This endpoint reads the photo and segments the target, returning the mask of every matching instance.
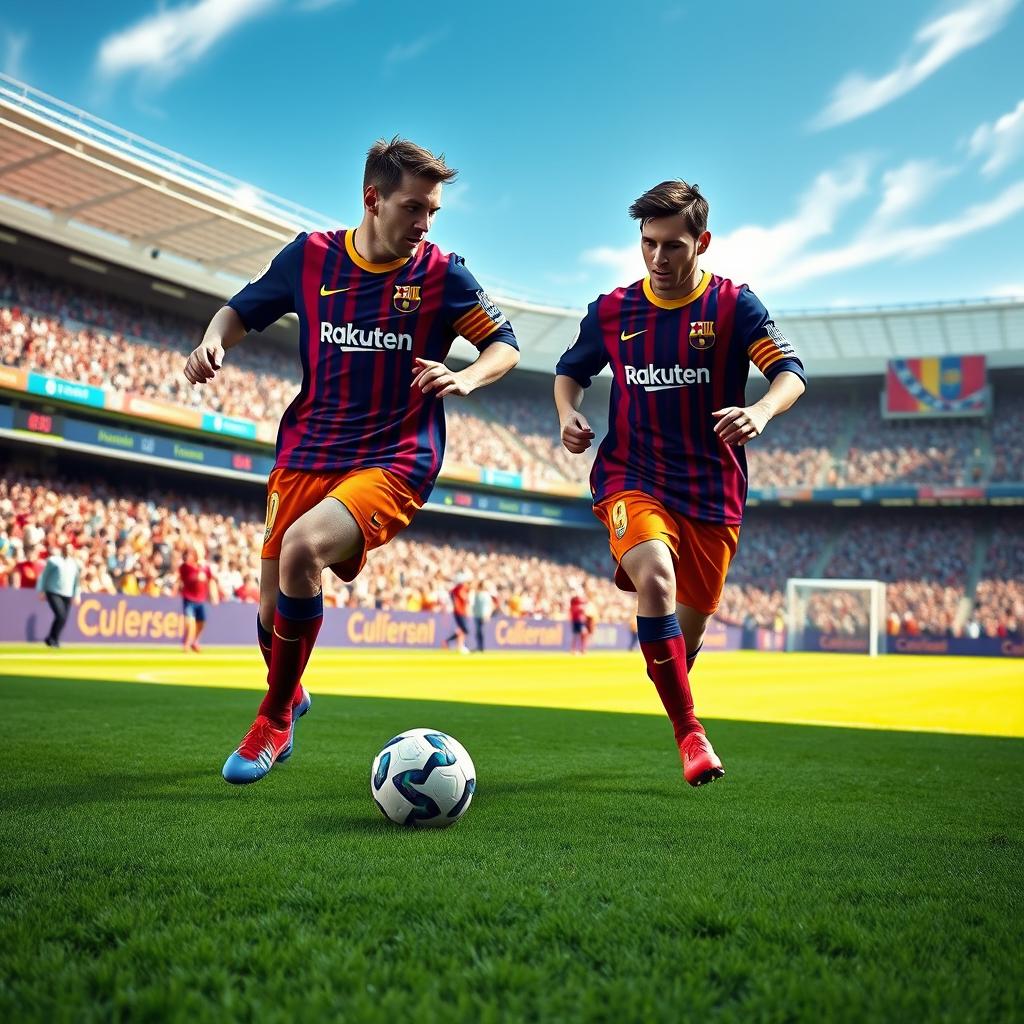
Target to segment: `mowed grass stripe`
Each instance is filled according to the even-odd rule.
[[[740,652],[705,654],[699,660],[691,678],[700,715],[720,719],[1024,737],[1024,674],[1019,660],[892,656],[873,659],[861,656]],[[664,715],[639,653],[598,653],[579,658],[563,655],[493,652],[465,657],[439,652],[317,649],[305,677],[308,687],[318,693]],[[262,689],[265,685],[266,670],[255,648],[208,649],[198,656],[173,649],[67,648],[55,653],[13,644],[3,649],[0,673],[47,677],[57,672],[75,677],[164,684]]]
[[[1022,921],[1019,877],[1024,743],[1015,740],[713,722],[713,733],[730,773],[720,784],[694,792],[682,783],[667,723],[653,716],[320,696],[299,729],[297,755],[254,788],[233,789],[219,780],[219,765],[250,719],[253,695],[233,690],[20,678],[0,679],[9,739],[0,751],[0,828],[6,865],[0,889],[0,1018],[14,1020],[381,1020],[397,1015],[427,1021],[574,1020],[1008,1020],[1020,1013]],[[378,747],[398,730],[421,724],[449,731],[465,743],[479,766],[480,789],[466,819],[445,832],[407,833],[383,821],[368,795],[369,765]]]

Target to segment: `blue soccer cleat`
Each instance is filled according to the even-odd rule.
[[[302,697],[299,703],[292,706],[292,721],[290,738],[288,743],[284,750],[277,756],[277,763],[283,762],[290,758],[294,750],[294,734],[296,721],[308,712],[311,705],[311,697],[308,691],[302,686]]]
[[[235,785],[249,784],[260,780],[268,773],[285,749],[291,745],[292,727],[278,728],[266,715],[259,715],[239,746],[227,759],[222,770],[224,780]]]

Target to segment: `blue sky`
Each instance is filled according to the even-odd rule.
[[[253,185],[351,223],[359,220],[362,158],[373,139],[399,133],[446,155],[461,172],[431,235],[436,242],[463,255],[491,290],[580,307],[600,292],[641,276],[636,228],[625,213],[630,202],[650,185],[670,176],[698,182],[710,200],[713,241],[704,266],[748,283],[771,307],[788,310],[1024,294],[1024,75],[1013,71],[1024,48],[1024,8],[1018,0],[755,3],[595,2],[437,5],[361,0],[200,0],[157,4],[111,0],[102,5],[61,3],[22,5],[0,11],[0,68],[31,85]]]

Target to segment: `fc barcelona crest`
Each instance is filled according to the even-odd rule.
[[[696,321],[691,324],[689,335],[689,345],[695,349],[702,350],[713,347],[715,343],[715,330],[713,321]]]
[[[628,523],[628,514],[625,501],[619,499],[613,507],[611,519],[616,538],[621,540],[625,533]]]
[[[412,312],[418,308],[421,302],[421,286],[409,285],[396,285],[393,301],[395,309],[404,313]]]

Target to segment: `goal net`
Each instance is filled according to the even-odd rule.
[[[885,652],[886,591],[884,582],[874,580],[809,579],[788,579],[786,591],[787,619],[787,651],[821,651],[870,654],[874,656]]]

